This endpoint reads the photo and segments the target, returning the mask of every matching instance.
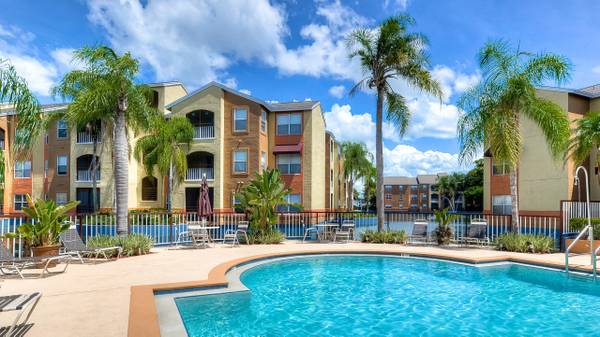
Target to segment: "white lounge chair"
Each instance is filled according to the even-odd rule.
[[[411,234],[409,237],[409,241],[412,242],[423,242],[427,243],[429,241],[429,237],[428,228],[429,222],[425,219],[417,219],[413,224],[413,226]]]
[[[65,264],[63,270],[59,271],[59,273],[65,272],[71,260],[71,256],[61,256],[63,255],[46,257],[15,257],[5,245],[3,240],[0,240],[0,274],[3,275],[16,275],[15,274],[24,279],[26,275],[22,272],[26,269],[42,269],[38,277],[41,278],[48,274],[50,274],[49,267],[51,263],[58,263],[62,262]]]
[[[75,257],[83,264],[85,263],[83,256],[93,256],[96,261],[101,255],[102,255],[105,260],[109,260],[107,252],[117,251],[117,259],[121,256],[123,248],[119,246],[108,247],[90,248],[83,242],[77,230],[75,225],[71,225],[71,227],[66,231],[60,234],[60,240],[63,246],[60,255],[69,255]]]
[[[0,313],[16,311],[17,315],[8,329],[4,336],[12,336],[22,315],[29,309],[29,311],[21,325],[25,325],[39,301],[41,297],[41,293],[37,292],[33,292],[35,293],[1,296],[0,297]],[[22,336],[23,334],[19,333],[16,335]]]
[[[249,245],[249,241],[248,237],[247,232],[249,225],[248,221],[239,221],[236,230],[227,230],[224,235],[223,240],[223,245],[226,245],[228,241],[230,241],[229,245],[234,246],[239,245],[239,238],[241,234],[245,239],[245,243]]]

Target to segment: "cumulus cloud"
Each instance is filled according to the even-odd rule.
[[[192,85],[200,85],[212,80],[227,78],[226,70],[231,64],[240,60],[248,61],[270,59],[284,48],[281,41],[287,32],[283,10],[267,0],[197,0],[167,1],[151,1],[144,4],[137,0],[125,0],[117,2],[109,0],[90,0],[88,17],[90,21],[106,30],[110,43],[120,51],[130,50],[152,67],[158,80],[178,79]]]
[[[458,154],[454,154],[436,151],[422,151],[410,145],[398,144],[391,148],[384,144],[384,166],[386,175],[412,175],[445,171],[452,171],[459,170]],[[334,104],[329,111],[324,113],[327,129],[333,133],[339,141],[353,141],[364,142],[371,153],[375,155],[375,122],[371,114],[367,112],[360,114],[353,114],[350,105],[342,105]],[[384,123],[383,138],[388,143],[398,143],[400,140],[396,129],[390,125]]]
[[[345,92],[345,86],[341,85],[336,85],[338,86],[334,86],[330,87],[329,91],[328,91],[330,95],[338,99],[343,97]]]

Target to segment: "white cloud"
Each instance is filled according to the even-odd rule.
[[[193,0],[171,1],[150,1],[143,5],[137,0],[124,0],[119,2],[108,0],[90,0],[88,17],[90,21],[104,28],[112,45],[120,51],[130,50],[153,68],[156,74],[157,80],[166,80],[179,79],[191,85],[202,85],[209,81],[227,77],[226,70],[231,64],[240,60],[248,61],[270,59],[284,49],[282,41],[287,32],[283,10],[266,0]]]
[[[386,141],[397,144],[392,149],[384,145],[384,170],[386,175],[411,175],[459,170],[458,155],[437,151],[421,151],[412,146],[396,143],[400,141],[396,130],[388,124],[384,124],[383,137]],[[370,113],[352,114],[350,105],[342,105],[334,104],[329,111],[324,113],[328,130],[332,132],[339,141],[353,141],[364,142],[371,153],[375,155],[375,123]]]
[[[598,66],[596,66],[592,68],[592,72],[598,74],[600,74],[600,65]]]
[[[328,91],[330,95],[334,97],[339,99],[343,97],[345,92],[345,86],[341,85],[336,85],[338,86],[334,86],[330,87],[329,91]]]
[[[231,88],[236,89],[238,84],[236,79],[234,78],[226,78],[223,84]]]
[[[50,54],[54,61],[60,72],[65,73],[72,70],[79,69],[83,69],[85,65],[81,62],[73,58],[73,52],[76,50],[72,48],[62,48],[53,50]]]
[[[239,92],[240,92],[247,95],[251,95],[251,91],[247,89],[240,89]]]
[[[384,0],[383,5],[384,9],[388,9],[389,7],[393,7],[400,10],[404,10],[407,8],[409,0]]]

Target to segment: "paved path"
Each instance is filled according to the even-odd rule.
[[[535,255],[500,252],[488,249],[420,247],[395,245],[378,245],[357,243],[341,244],[303,244],[295,242],[289,242],[281,245],[222,247],[203,249],[155,249],[152,254],[92,265],[72,264],[66,272],[43,279],[7,279],[1,283],[0,294],[4,295],[24,292],[41,291],[43,296],[30,321],[35,324],[26,336],[31,337],[71,336],[75,337],[86,336],[116,337],[126,336],[127,332],[130,289],[131,285],[166,283],[206,279],[209,271],[220,263],[247,256],[278,252],[308,250],[382,250],[424,252],[459,257],[482,258],[498,256],[526,256],[535,260],[562,263],[564,259],[564,254]],[[572,264],[589,264],[588,257],[579,256],[570,258]],[[1,314],[0,321],[1,326],[8,325],[13,316],[9,314]]]

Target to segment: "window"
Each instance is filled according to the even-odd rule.
[[[503,161],[498,161],[493,160],[492,173],[492,174],[496,176],[499,175],[506,175],[510,173],[510,166],[507,162]]]
[[[233,152],[233,169],[234,173],[247,173],[248,169],[247,160],[248,155],[247,150],[238,150]]]
[[[155,177],[147,176],[142,179],[142,200],[145,201],[156,201],[157,199],[157,180]]]
[[[277,167],[281,174],[299,174],[301,171],[301,158],[300,154],[296,153],[297,154],[283,154],[277,155]]]
[[[61,119],[57,123],[57,139],[66,139],[68,135],[68,132],[67,125],[66,121]]]
[[[392,205],[388,204],[387,203],[384,207],[387,209],[391,209],[392,207]]]
[[[411,188],[411,192],[413,192],[413,193],[417,192],[417,188],[419,188],[415,185],[412,185]]]
[[[67,156],[57,156],[57,175],[62,176],[66,175],[68,170],[68,161]]]
[[[31,161],[16,161],[15,163],[15,167],[14,172],[15,178],[30,178],[31,176]]]
[[[277,115],[277,135],[298,135],[302,134],[302,113],[284,113]]]
[[[287,203],[292,204],[300,205],[301,203],[301,195],[299,194],[290,194],[285,197]],[[298,212],[300,208],[289,205],[280,205],[278,206],[277,207],[277,211],[280,212]]]
[[[267,153],[263,151],[261,153],[261,166],[262,170],[266,170],[267,168]]]
[[[234,132],[243,131],[247,131],[247,128],[248,112],[246,108],[235,108],[233,109],[234,119]]]
[[[492,203],[492,208],[493,214],[506,215],[507,215],[511,214],[512,208],[512,200],[510,195],[499,195],[497,196],[493,196]]]
[[[386,194],[385,197],[386,200],[391,200],[392,198],[392,194]]]
[[[20,211],[29,204],[27,204],[26,195],[22,194],[15,194],[14,197],[14,210]]]
[[[68,200],[67,193],[65,192],[57,192],[56,195],[55,200],[56,204],[61,205],[66,204]]]
[[[392,191],[392,185],[385,185],[385,192],[387,193],[391,193]]]
[[[261,131],[266,133],[267,131],[267,115],[266,111],[263,110],[261,113]]]

